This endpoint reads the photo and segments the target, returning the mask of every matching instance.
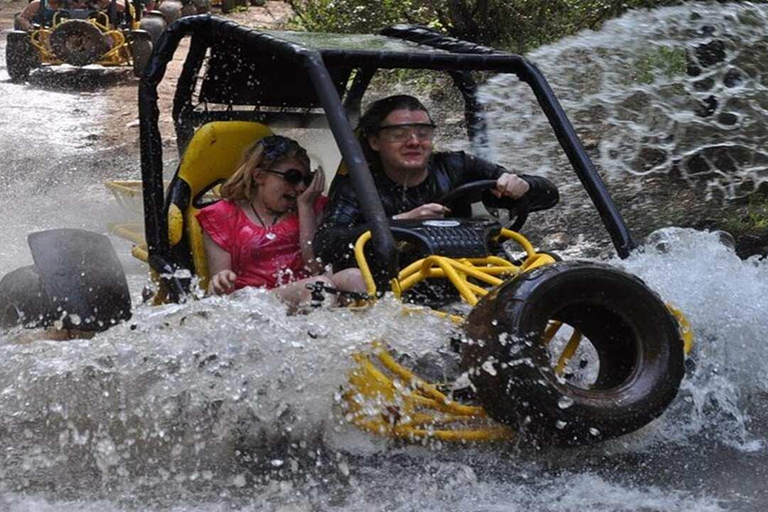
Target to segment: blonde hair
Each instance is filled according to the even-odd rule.
[[[294,140],[280,135],[273,135],[256,140],[245,149],[235,172],[221,187],[220,193],[222,198],[232,201],[251,201],[257,186],[254,179],[255,175],[254,170],[259,169],[267,169],[286,160],[294,159],[300,162],[308,170],[310,166],[310,160],[305,149]]]

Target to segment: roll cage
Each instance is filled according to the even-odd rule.
[[[473,142],[481,142],[487,137],[472,71],[511,73],[530,86],[572,166],[599,213],[620,257],[627,257],[635,244],[623,219],[547,81],[535,65],[523,57],[448,37],[423,27],[397,26],[385,29],[378,35],[351,35],[269,31],[254,29],[207,14],[179,19],[163,33],[140,82],[139,95],[141,165],[146,237],[151,268],[161,274],[172,274],[183,266],[174,260],[169,243],[163,181],[163,154],[158,122],[158,87],[183,37],[191,35],[191,44],[176,87],[172,113],[180,155],[197,127],[209,121],[232,120],[256,121],[274,127],[330,127],[348,171],[356,194],[367,199],[360,204],[373,234],[373,248],[387,280],[398,273],[398,256],[394,240],[369,169],[351,124],[359,118],[362,98],[376,70],[401,68],[447,71],[464,98],[468,135]],[[199,109],[210,104],[224,105],[222,110]]]

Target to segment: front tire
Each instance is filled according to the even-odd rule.
[[[519,428],[527,435],[543,443],[563,445],[585,444],[622,435],[638,429],[660,416],[675,397],[684,373],[683,342],[674,319],[658,296],[638,278],[606,265],[588,262],[560,262],[532,271],[502,285],[482,299],[469,315],[466,325],[467,340],[463,345],[463,364],[477,390],[480,401],[491,417],[506,424]],[[583,382],[571,381],[569,373],[555,370],[557,358],[549,350],[557,341],[543,342],[545,332],[552,321],[559,321],[584,335],[580,344],[591,352],[579,362],[592,366],[592,374]]]
[[[100,29],[86,20],[73,19],[60,23],[50,34],[49,43],[54,54],[62,61],[74,66],[85,66],[96,62],[110,49]]]
[[[15,31],[8,34],[6,46],[6,63],[7,71],[12,82],[17,83],[22,83],[27,80],[33,68],[39,66],[40,62],[38,51],[32,45],[29,38],[29,34],[19,31]]]

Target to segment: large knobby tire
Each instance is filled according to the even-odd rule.
[[[497,288],[481,300],[468,317],[466,324],[467,339],[463,346],[463,365],[475,387],[480,401],[491,417],[519,429],[526,435],[541,443],[563,445],[586,444],[632,432],[660,416],[675,397],[684,374],[683,343],[675,320],[659,297],[636,277],[603,264],[588,262],[559,262],[525,274]],[[556,340],[544,345],[544,333],[551,321],[559,321],[583,334],[581,345],[591,356],[576,362],[593,368],[587,383],[571,381],[568,373],[556,375],[554,367],[559,355],[553,353]]]
[[[32,69],[40,65],[40,59],[39,54],[36,49],[32,45],[28,34],[16,32],[8,33],[6,48],[6,63],[7,71],[12,82],[19,83],[26,81],[30,74]]]
[[[109,49],[109,45],[104,38],[102,32],[93,24],[85,20],[74,19],[66,21],[56,26],[50,35],[49,42],[53,53],[63,62],[76,66],[84,66],[97,62]]]

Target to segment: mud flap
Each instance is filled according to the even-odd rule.
[[[131,301],[126,279],[122,266],[108,238],[102,235],[77,229],[58,229],[34,233],[28,236],[28,242],[45,292],[50,300],[50,310],[57,320],[61,320],[63,328],[87,331],[102,331],[119,322],[131,317]]]

